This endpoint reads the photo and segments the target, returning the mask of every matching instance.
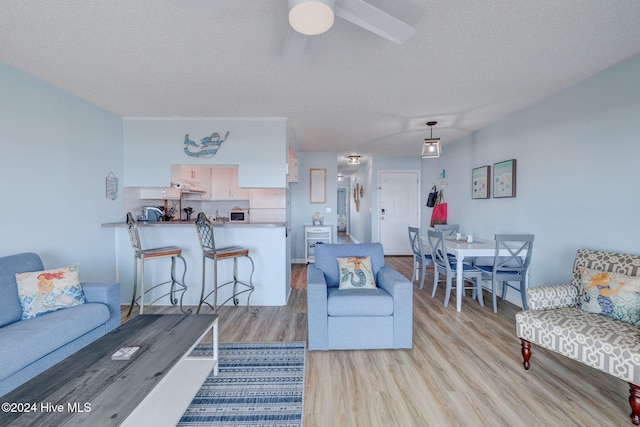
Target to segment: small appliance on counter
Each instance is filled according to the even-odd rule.
[[[193,212],[193,208],[191,207],[185,207],[187,208],[183,208],[183,210],[186,216],[185,220],[187,221],[191,221],[191,216]]]
[[[162,210],[157,207],[153,206],[147,206],[143,207],[143,216],[145,220],[151,222],[162,221],[164,217],[164,212],[163,214]]]
[[[249,222],[249,213],[248,209],[244,209],[239,207],[235,207],[230,210],[229,215],[229,222]]]

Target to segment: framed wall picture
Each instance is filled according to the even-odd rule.
[[[512,159],[493,164],[493,197],[496,198],[516,197],[516,159]]]
[[[491,166],[487,165],[488,166],[477,167],[472,170],[472,199],[486,199],[490,198],[490,190],[491,176],[490,174]]]
[[[321,204],[326,203],[326,168],[310,168],[310,203],[316,203]]]

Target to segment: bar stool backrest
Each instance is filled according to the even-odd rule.
[[[197,216],[196,223],[196,227],[201,247],[203,252],[207,252],[214,253],[216,252],[213,231],[211,222],[203,212],[199,212]]]
[[[127,227],[134,254],[136,257],[140,257],[142,252],[142,247],[137,225],[137,223],[133,216],[130,212],[127,212],[126,219]]]

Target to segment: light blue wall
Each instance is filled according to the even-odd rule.
[[[2,146],[0,161],[0,180],[3,184],[4,201],[0,219],[0,257],[29,250],[41,255],[46,269],[80,262],[80,280],[115,280],[114,235],[102,229],[100,224],[123,217],[122,188],[120,184],[120,197],[114,201],[105,197],[105,179],[111,170],[120,179],[123,174],[122,119],[0,62],[0,139]]]
[[[286,118],[254,119],[219,119],[215,118],[185,119],[161,118],[157,119],[124,119],[125,169],[125,186],[160,187],[170,185],[170,164],[239,165],[239,186],[252,188],[267,187],[285,188],[287,184],[286,179],[287,146],[286,139]],[[213,158],[208,159],[189,156],[184,151],[184,136],[189,133],[189,139],[197,143],[202,139],[216,132],[223,138],[228,130],[230,134]]]
[[[533,233],[536,237],[531,268],[531,286],[569,282],[574,254],[578,248],[586,248],[640,254],[640,228],[638,224],[640,205],[640,56],[637,56],[452,144],[444,145],[440,160],[423,160],[423,193],[429,188],[442,168],[446,169],[450,184],[445,188],[450,223],[459,223],[463,232],[490,238],[496,233]],[[504,199],[471,200],[471,168],[512,159],[517,159],[517,197]],[[431,210],[423,204],[423,227],[428,226]]]
[[[337,152],[300,152],[298,159],[298,183],[290,183],[291,226],[292,232],[292,260],[299,262],[305,260],[304,225],[312,225],[312,216],[319,211],[324,215],[324,223],[333,225],[334,241],[337,237]],[[326,204],[311,204],[309,200],[310,182],[310,168],[326,168],[327,173],[326,192]],[[326,213],[324,208],[330,208],[332,213]]]
[[[361,164],[355,173],[350,177],[350,190],[349,194],[350,206],[350,234],[358,243],[372,243],[372,214],[371,216],[373,193],[377,192],[374,188],[372,176],[372,161],[369,159]],[[359,208],[357,211],[353,195],[357,183],[364,187],[366,191],[360,202]]]

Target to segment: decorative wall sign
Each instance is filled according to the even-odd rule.
[[[113,172],[110,172],[107,176],[105,180],[106,188],[106,198],[113,200],[117,199],[118,195],[118,180],[115,176]]]
[[[359,212],[360,204],[360,199],[362,198],[363,194],[363,187],[358,183],[356,183],[356,185],[354,189],[354,201],[356,212]]]
[[[490,172],[491,166],[481,166],[483,167],[474,168],[472,171],[472,199],[488,199],[490,196],[490,183],[491,177]]]
[[[189,139],[189,134],[185,134],[184,145],[184,152],[191,157],[208,158],[214,157],[222,143],[226,140],[229,134],[228,130],[222,140],[219,134],[215,132],[208,136],[201,139],[199,144]]]
[[[516,197],[516,159],[512,159],[505,161],[493,164],[493,197],[496,198]]]
[[[310,203],[326,203],[326,168],[310,168]]]

